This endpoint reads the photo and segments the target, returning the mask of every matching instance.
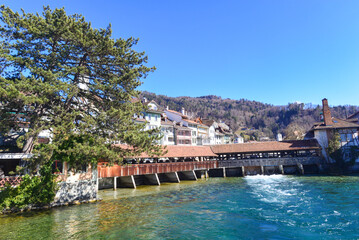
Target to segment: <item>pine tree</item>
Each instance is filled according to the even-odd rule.
[[[161,153],[159,147],[154,144],[159,137],[157,130],[142,131],[143,126],[134,123],[132,116],[141,114],[145,107],[139,102],[133,104],[131,100],[139,95],[137,88],[145,77],[156,68],[145,66],[147,59],[144,52],[137,52],[132,49],[139,39],[113,39],[110,25],[105,29],[95,29],[79,14],[68,16],[63,8],[52,10],[45,6],[42,15],[38,14],[13,12],[9,7],[0,6],[0,99],[1,103],[0,116],[0,130],[3,134],[19,127],[20,117],[30,122],[29,131],[17,141],[25,153],[35,152],[33,161],[36,165],[55,159],[68,161],[74,166],[86,163],[96,163],[99,158],[111,162],[146,151],[150,153]],[[52,137],[50,144],[42,145],[37,143],[37,137],[42,130],[50,130]],[[113,147],[114,142],[128,143],[132,148],[122,149]]]

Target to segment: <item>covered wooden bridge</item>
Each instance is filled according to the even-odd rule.
[[[302,140],[298,141],[268,142],[259,142],[239,144],[234,144],[207,146],[166,146],[166,152],[163,156],[159,156],[152,158],[144,154],[136,158],[136,163],[144,162],[141,164],[131,164],[108,166],[99,163],[98,168],[99,188],[120,187],[136,187],[137,185],[150,184],[160,185],[163,182],[179,182],[182,180],[195,180],[200,177],[216,176],[220,177],[231,176],[241,176],[257,174],[293,174],[297,173],[302,174],[306,172],[319,172],[321,161],[321,149],[316,140]]]
[[[260,142],[225,145],[218,145],[212,146],[213,152],[217,154],[219,162],[218,167],[228,168],[229,175],[233,172],[240,171],[243,176],[249,174],[268,174],[277,173],[281,174],[290,173],[299,173],[304,174],[305,170],[312,173],[319,172],[322,160],[321,153],[321,147],[315,139],[308,140],[282,141]]]
[[[218,167],[217,155],[213,152],[209,146],[177,146],[166,146],[166,152],[164,155],[153,158],[145,154],[135,158],[137,163],[143,162],[140,164],[134,164],[116,165],[109,167],[104,163],[98,165],[99,188],[120,187],[131,187],[135,188],[138,185],[144,185],[148,184],[153,185],[159,185],[163,182],[179,182],[182,180],[197,180],[198,177],[206,176],[208,169],[217,169]]]

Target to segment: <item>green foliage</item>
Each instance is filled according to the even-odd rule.
[[[40,206],[52,202],[55,196],[56,184],[55,177],[52,173],[51,164],[45,164],[40,170],[40,176],[33,176],[25,175],[20,185],[16,187],[12,187],[8,185],[0,192],[0,209],[22,209],[32,205]]]
[[[327,151],[330,158],[334,159],[337,164],[341,167],[343,167],[345,163],[343,158],[343,154],[342,149],[340,145],[340,136],[338,132],[333,132],[328,142],[328,146]]]
[[[132,49],[137,43],[138,39],[112,39],[111,25],[104,29],[95,29],[79,14],[68,16],[63,8],[52,10],[45,6],[42,14],[22,13],[13,12],[10,8],[0,6],[0,101],[2,105],[0,112],[0,132],[7,132],[11,129],[19,130],[19,121],[25,121],[30,123],[28,132],[18,139],[18,145],[25,152],[34,152],[36,157],[31,160],[32,166],[38,166],[56,158],[72,162],[77,166],[88,163],[95,163],[99,158],[111,162],[117,161],[127,155],[134,155],[144,151],[160,153],[159,147],[154,144],[159,137],[158,130],[142,131],[143,125],[133,123],[133,117],[144,111],[144,106],[140,103],[132,103],[133,97],[138,97],[139,93],[136,88],[143,83],[140,81],[156,68],[146,67],[147,59],[144,52],[137,52]],[[51,144],[37,144],[37,137],[42,130],[48,130],[52,136]],[[126,150],[115,149],[111,146],[115,142],[126,143],[134,147]]]

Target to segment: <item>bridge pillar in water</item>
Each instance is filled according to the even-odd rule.
[[[283,165],[279,165],[279,170],[281,174],[284,174],[284,170]]]
[[[298,163],[297,165],[298,167],[299,173],[303,175],[304,173],[304,168],[302,164]]]
[[[227,168],[223,167],[223,176],[225,179],[226,175],[226,169]]]
[[[117,188],[117,177],[114,177],[113,184],[113,189],[116,190]]]
[[[264,175],[264,166],[262,165],[260,166],[261,170],[261,175]]]
[[[245,178],[246,173],[245,175],[245,167],[243,165],[241,168],[243,178],[244,176]]]
[[[136,187],[136,185],[135,180],[133,175],[130,176],[120,177],[119,178],[119,182],[121,187],[137,188]]]

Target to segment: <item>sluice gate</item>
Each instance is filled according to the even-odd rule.
[[[227,176],[233,175],[234,176],[257,175],[287,174],[303,174],[307,173],[310,174],[319,173],[321,168],[321,163],[322,159],[317,156],[310,156],[312,157],[276,158],[248,159],[240,159],[222,160],[218,161],[218,166],[221,168],[225,168],[228,173]]]

